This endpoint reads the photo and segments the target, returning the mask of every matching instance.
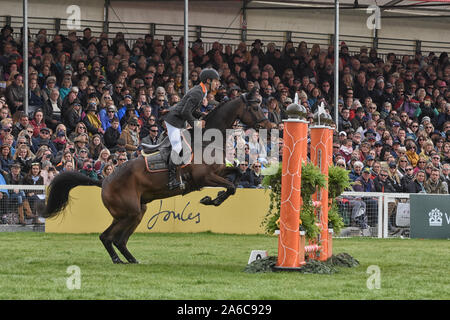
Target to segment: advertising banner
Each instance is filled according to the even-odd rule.
[[[410,196],[410,219],[411,229],[410,238],[431,238],[446,239],[450,238],[450,199],[449,195],[412,194]]]

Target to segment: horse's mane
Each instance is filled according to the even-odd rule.
[[[207,121],[217,113],[226,103],[230,102],[230,103],[234,101],[235,99],[231,100],[229,100],[220,102],[219,105],[218,105],[207,114],[204,118],[205,121]]]

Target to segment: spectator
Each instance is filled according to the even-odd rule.
[[[24,96],[23,80],[23,76],[20,74],[15,74],[13,78],[13,81],[11,85],[7,87],[6,92],[7,101],[12,114],[19,110],[23,110]]]
[[[100,174],[99,178],[104,179],[110,175],[111,175],[114,170],[114,165],[110,163],[106,163],[101,172],[101,176]]]
[[[103,148],[100,152],[94,164],[94,169],[98,172],[96,173],[101,174],[104,167],[108,162],[108,158],[109,158],[111,154],[109,150],[107,148]]]
[[[358,161],[356,161],[353,165],[353,170],[350,172],[349,177],[352,182],[354,182],[359,178],[361,177],[362,171],[364,166],[362,162]],[[369,172],[370,174],[370,170],[369,168]]]
[[[429,179],[425,182],[425,187],[426,193],[431,194],[448,194],[448,187],[446,183],[446,182],[441,180],[440,173],[439,169],[435,168],[434,167],[431,171],[431,175]]]
[[[16,204],[19,216],[19,224],[26,225],[24,213],[24,207],[26,210],[26,216],[30,218],[34,218],[35,217],[32,212],[23,190],[15,189],[10,191],[10,198],[12,202]],[[13,185],[23,185],[23,176],[21,173],[21,166],[17,163],[13,163],[11,166],[11,172],[4,176],[6,184]]]
[[[121,132],[119,129],[120,125],[118,117],[114,117],[111,121],[111,126],[106,129],[104,136],[105,146],[109,149],[110,149],[114,148],[117,144],[117,142],[121,134]]]
[[[54,88],[50,91],[48,99],[46,99],[43,105],[43,109],[44,121],[47,126],[53,129],[55,128],[57,124],[61,121],[63,113],[67,111],[62,104],[59,91],[57,88]],[[73,95],[74,94],[69,94],[65,101],[68,105]],[[70,103],[77,101],[78,100],[74,100]]]
[[[47,127],[45,122],[44,121],[44,114],[42,110],[43,109],[40,109],[36,110],[33,116],[33,118],[30,122],[34,129],[33,133],[33,137],[36,138],[38,137],[42,128],[46,128]]]
[[[134,117],[129,119],[127,125],[122,131],[120,138],[124,139],[125,143],[125,146],[128,156],[130,156],[132,152],[136,151],[139,144],[140,143],[139,138],[138,132],[139,124],[137,118],[134,118]]]
[[[71,105],[69,109],[67,111],[63,116],[63,122],[66,126],[69,133],[75,132],[77,128],[77,124],[81,122],[81,117],[82,109],[81,105],[78,101],[74,101]],[[85,125],[84,124],[84,129],[86,129]],[[71,138],[70,135],[69,138]],[[78,131],[77,134],[79,133]]]
[[[375,191],[378,192],[394,193],[397,191],[396,190],[392,184],[392,182],[390,178],[389,177],[389,170],[385,169],[381,169],[380,173],[373,181],[375,187]]]
[[[100,134],[97,134],[93,135],[91,140],[89,144],[88,145],[89,155],[90,153],[91,158],[96,159],[99,157],[100,153],[104,148],[104,146],[102,142],[101,136]]]
[[[408,193],[426,193],[425,185],[426,175],[424,171],[423,170],[419,170],[416,174],[415,178],[408,184],[406,190],[404,190]]]
[[[261,173],[261,164],[260,162],[256,162],[254,163],[253,163],[250,169],[246,170],[240,180],[240,184],[245,187],[248,188],[261,188],[261,184],[262,182],[263,176]]]
[[[31,163],[31,169],[25,176],[23,180],[24,185],[44,185],[44,180],[41,174],[41,167],[40,163]],[[29,190],[25,192],[26,196],[26,200],[28,201],[31,213],[33,214],[29,215],[34,218],[34,223],[37,224],[42,224],[38,219],[37,215],[33,211],[33,207],[36,213],[36,206],[40,199],[38,194],[42,194],[42,191]]]
[[[150,145],[155,145],[159,143],[160,142],[159,137],[159,129],[157,125],[155,124],[154,124],[150,126],[149,130],[149,134],[142,139],[141,142]]]
[[[86,112],[86,114],[82,121],[86,126],[89,136],[91,137],[94,135],[104,134],[104,131],[102,127],[102,124],[97,114],[97,104],[93,102],[90,102],[87,107]]]
[[[362,171],[362,172],[361,176],[356,179],[353,188],[354,191],[363,192],[375,192],[375,186],[373,180],[370,179],[371,170],[367,167],[366,166]]]

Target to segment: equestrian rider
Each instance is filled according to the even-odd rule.
[[[177,189],[180,185],[180,181],[178,181],[176,176],[177,166],[178,163],[174,163],[173,156],[179,156],[182,150],[181,131],[185,126],[186,121],[192,127],[194,127],[194,121],[200,118],[201,114],[199,110],[198,110],[201,106],[204,98],[206,98],[208,91],[214,92],[220,87],[220,77],[217,71],[211,68],[204,68],[200,74],[200,83],[189,90],[177,104],[170,108],[168,113],[163,117],[167,130],[168,135],[172,148],[172,153],[168,161],[169,181],[168,186],[169,190]],[[201,120],[202,126],[204,128],[204,120]]]

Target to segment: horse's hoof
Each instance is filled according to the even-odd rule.
[[[131,264],[138,264],[141,263],[137,260],[129,260],[128,263]]]
[[[124,262],[119,258],[115,259],[112,260],[114,264],[124,264]]]
[[[210,205],[211,203],[211,199],[212,201],[211,197],[207,196],[206,196],[200,200],[200,203],[204,205]]]

